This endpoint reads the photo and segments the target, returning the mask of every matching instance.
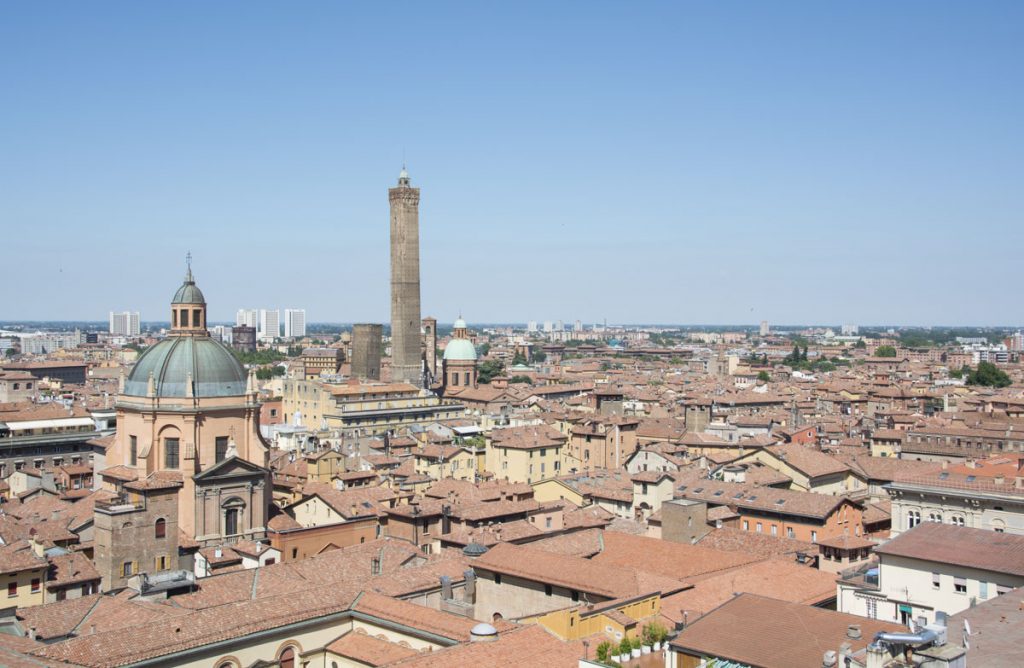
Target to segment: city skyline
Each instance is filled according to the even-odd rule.
[[[113,4],[96,10],[70,7],[55,15],[29,6],[8,12],[4,73],[12,96],[25,102],[0,111],[7,131],[0,218],[26,233],[8,238],[7,281],[49,268],[4,301],[7,320],[88,319],[107,312],[109,303],[132,303],[146,321],[163,317],[161,288],[180,277],[179,257],[194,252],[196,276],[211,290],[210,320],[225,321],[244,303],[303,303],[315,321],[388,322],[387,205],[383,198],[405,160],[424,195],[421,207],[422,312],[450,323],[461,310],[469,322],[524,321],[565,308],[586,322],[875,322],[908,325],[992,325],[1018,320],[1001,286],[1012,285],[1021,235],[1021,90],[1007,85],[1022,49],[1011,29],[1023,11],[1018,5],[880,7],[877,13],[830,7],[730,9],[656,6],[642,15],[608,4],[586,13],[555,6],[538,22],[535,11],[313,7],[300,16],[253,4],[243,18],[227,8],[207,9],[201,26],[160,8]],[[272,265],[279,280],[255,289],[237,273]],[[112,262],[96,262],[81,251],[99,239]],[[373,28],[386,25],[392,41],[372,40]],[[509,35],[528,35],[530,55]],[[309,289],[327,284],[359,287],[340,291]]]

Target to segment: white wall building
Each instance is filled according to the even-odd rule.
[[[138,337],[140,334],[140,317],[139,312],[134,312],[127,311],[123,312],[109,312],[109,334],[117,336]]]
[[[935,523],[925,523],[876,548],[879,566],[855,577],[844,577],[837,583],[837,610],[843,612],[881,620],[902,623],[924,617],[932,624],[936,611],[955,614],[984,601],[1024,585],[1024,537]]]
[[[257,338],[264,341],[272,341],[280,336],[280,312],[275,309],[260,309],[257,328]]]
[[[239,309],[236,314],[236,326],[246,326],[255,328],[258,326],[259,312],[257,309]]]
[[[306,313],[305,309],[285,309],[284,314],[284,334],[285,338],[301,338],[306,336]]]

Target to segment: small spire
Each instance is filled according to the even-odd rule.
[[[191,253],[189,250],[186,255],[186,259],[187,269],[185,279],[185,283],[194,283],[193,275],[191,269],[191,264],[192,258]]]

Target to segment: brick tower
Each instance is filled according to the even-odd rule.
[[[391,380],[395,382],[407,382],[419,386],[422,382],[420,291],[418,218],[419,189],[411,187],[408,173],[403,166],[396,187],[389,189],[391,257]]]

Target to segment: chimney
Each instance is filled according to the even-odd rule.
[[[453,597],[451,577],[445,575],[440,576],[441,598],[444,601],[452,600]]]
[[[865,659],[866,659],[865,668],[884,668],[888,658],[888,654],[883,646],[872,642],[867,648]]]
[[[837,664],[837,652],[833,650],[828,650],[824,652],[823,657],[822,664],[823,668],[835,668]]]
[[[861,628],[859,624],[850,624],[848,626],[846,636],[850,639],[860,639],[862,636]]]
[[[222,558],[223,554],[222,548],[218,547],[216,547],[214,553],[214,557],[220,559],[218,558]]]

